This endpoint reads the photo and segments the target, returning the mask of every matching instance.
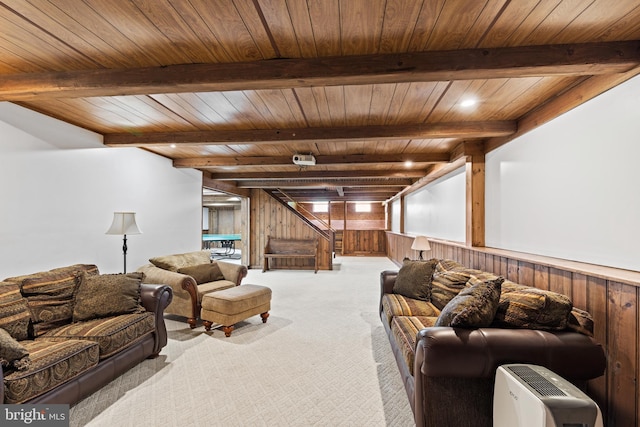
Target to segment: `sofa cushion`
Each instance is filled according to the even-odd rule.
[[[434,326],[438,317],[420,316],[399,316],[393,318],[391,324],[391,333],[401,352],[405,362],[411,374],[414,375],[414,365],[415,351],[418,331],[424,328]]]
[[[184,274],[191,276],[198,284],[207,283],[225,279],[225,278],[218,265],[215,261],[208,263],[185,267],[178,269],[178,272]]]
[[[218,280],[218,281],[206,283],[197,286],[198,297],[198,301],[201,302],[203,295],[209,293],[231,288],[237,286],[235,283],[227,280]]]
[[[448,326],[466,328],[476,328],[485,327],[490,326],[495,316],[500,296],[501,285],[505,278],[500,277],[483,281],[471,276],[469,280],[470,287],[465,288],[444,307],[436,322],[436,326]]]
[[[52,329],[72,321],[73,303],[73,296],[81,273],[92,275],[99,273],[97,267],[91,264],[76,264],[70,266],[53,269],[49,271],[36,273],[9,279],[10,280],[19,282],[22,294],[26,297],[31,316],[33,330],[32,335],[37,337]]]
[[[176,272],[181,268],[209,263],[211,259],[211,253],[207,250],[193,252],[163,256],[151,258],[148,260],[155,266],[163,269]]]
[[[403,263],[403,265],[399,271],[393,287],[393,293],[399,294],[411,298],[420,300],[429,301],[431,297],[431,283],[433,274],[437,260],[434,259],[426,261],[412,261],[408,260]]]
[[[0,364],[3,369],[9,369],[26,370],[30,365],[30,361],[29,354],[25,347],[8,333],[5,329],[0,328]]]
[[[19,285],[16,283],[0,282],[0,327],[7,331],[12,337],[18,340],[24,340],[29,338],[29,329],[31,317],[29,309],[27,304],[27,300],[21,294]]]
[[[74,340],[52,341],[40,338],[34,341],[30,340],[21,342],[30,354],[31,364],[28,369],[20,371],[16,370],[5,374],[4,378],[5,392],[5,404],[18,404],[36,397],[50,390],[88,370],[98,363],[99,351],[98,345],[94,342],[86,340]]]
[[[76,264],[68,266],[61,267],[49,270],[49,271],[38,272],[20,276],[16,276],[5,279],[4,281],[16,283],[22,285],[23,281],[27,279],[41,278],[47,276],[51,274],[58,274],[63,273],[63,275],[67,275],[69,273],[74,274],[77,272],[85,271],[91,274],[98,274],[98,267],[93,264]]]
[[[409,298],[399,294],[385,294],[382,298],[382,309],[386,316],[389,324],[391,323],[391,319],[396,316],[431,316],[436,317],[440,315],[440,310],[431,303],[432,302]]]
[[[572,303],[568,296],[550,291],[540,289],[522,285],[506,280],[502,286],[502,291],[494,322],[494,326],[551,330],[566,329],[569,316],[572,309]]]
[[[74,322],[129,313],[137,313],[145,311],[140,302],[140,286],[145,274],[138,272],[125,274],[111,274],[91,276],[82,275],[75,294],[75,300],[73,308],[73,318]]]
[[[89,340],[98,343],[100,352],[100,359],[103,359],[128,347],[145,336],[155,331],[154,314],[150,312],[143,313],[123,314],[118,316],[96,319],[73,323],[48,332],[43,338],[51,340],[57,340],[80,339]]]

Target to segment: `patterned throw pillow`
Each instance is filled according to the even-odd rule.
[[[72,317],[73,297],[77,283],[77,277],[78,272],[68,271],[52,273],[50,272],[44,273],[41,277],[25,279],[22,283],[21,289],[27,300],[33,323],[33,334],[37,337],[54,328],[70,322]]]
[[[572,302],[568,296],[553,292],[506,281],[503,285],[499,304],[494,323],[495,326],[549,330],[561,330],[566,328],[572,307]]]
[[[481,281],[472,276],[469,280],[471,286],[464,289],[445,306],[437,320],[435,326],[448,326],[466,328],[477,328],[490,326],[495,316],[500,297],[501,285],[505,278],[499,277],[485,281]]]
[[[225,278],[216,262],[212,262],[210,263],[202,264],[194,266],[185,267],[178,269],[179,273],[185,274],[190,276],[199,284],[207,283],[225,279]]]
[[[94,275],[98,274],[98,267],[92,264],[76,264],[47,271],[6,279],[19,284],[22,295],[26,298],[31,318],[32,336],[39,336],[54,328],[70,323],[72,319],[73,301],[73,296],[77,286],[80,274]]]
[[[29,309],[27,305],[27,301],[21,294],[19,285],[15,283],[0,282],[0,328],[4,328],[11,336],[18,340],[26,340],[29,336],[29,327],[31,318]]]
[[[24,346],[15,339],[5,330],[0,328],[0,365],[5,368],[20,370],[25,370],[29,368],[31,362],[29,357],[29,353]]]
[[[441,310],[462,290],[466,287],[469,280],[472,276],[470,274],[463,271],[445,271],[434,273],[431,288],[432,291],[431,300],[436,307]]]
[[[83,276],[76,292],[73,313],[73,322],[112,316],[129,313],[138,313],[146,311],[140,304],[140,285],[145,276],[142,272],[123,274],[110,274],[94,276]]]
[[[437,260],[432,259],[427,261],[405,261],[403,265],[399,271],[393,287],[393,293],[399,294],[406,297],[420,300],[429,301],[431,297],[431,283]]]

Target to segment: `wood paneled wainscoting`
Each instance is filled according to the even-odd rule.
[[[594,318],[595,339],[604,345],[607,356],[607,369],[605,375],[589,383],[588,394],[600,405],[606,427],[640,427],[640,312],[638,308],[640,299],[640,272],[631,271],[547,257],[489,248],[469,247],[457,243],[430,239],[431,251],[425,253],[425,258],[446,258],[455,260],[469,267],[492,272],[515,282],[561,293],[571,297],[574,305],[591,313]],[[410,248],[414,237],[387,232],[388,257],[399,266],[405,256],[415,260],[418,256]]]

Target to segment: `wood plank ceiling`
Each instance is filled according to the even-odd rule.
[[[385,200],[431,180],[460,165],[470,150],[487,152],[639,73],[640,55],[640,1],[634,0],[81,0],[0,0],[0,100],[13,102],[104,135],[106,146],[137,146],[173,160],[175,167],[201,169],[206,186],[243,196],[251,188],[280,189],[298,200]],[[291,161],[294,153],[315,155],[317,165],[301,167]],[[466,100],[476,100],[476,105],[463,107]]]

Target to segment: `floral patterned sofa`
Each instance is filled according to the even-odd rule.
[[[172,300],[172,289],[165,285],[143,284],[141,273],[122,275],[100,275],[96,265],[79,264],[6,279],[0,283],[0,363],[2,367],[2,380],[0,384],[0,402],[6,404],[33,403],[60,403],[73,404],[94,392],[121,374],[147,358],[157,356],[168,341],[162,312]]]
[[[497,367],[509,363],[526,363],[544,366],[584,389],[588,380],[601,376],[607,366],[603,347],[592,338],[593,321],[589,313],[574,307],[567,296],[515,283],[487,272],[467,268],[453,260],[433,259],[426,261],[406,261],[399,271],[385,271],[381,272],[380,316],[388,336],[415,418],[416,426],[445,427],[452,426],[491,427],[493,417],[493,386]]]

